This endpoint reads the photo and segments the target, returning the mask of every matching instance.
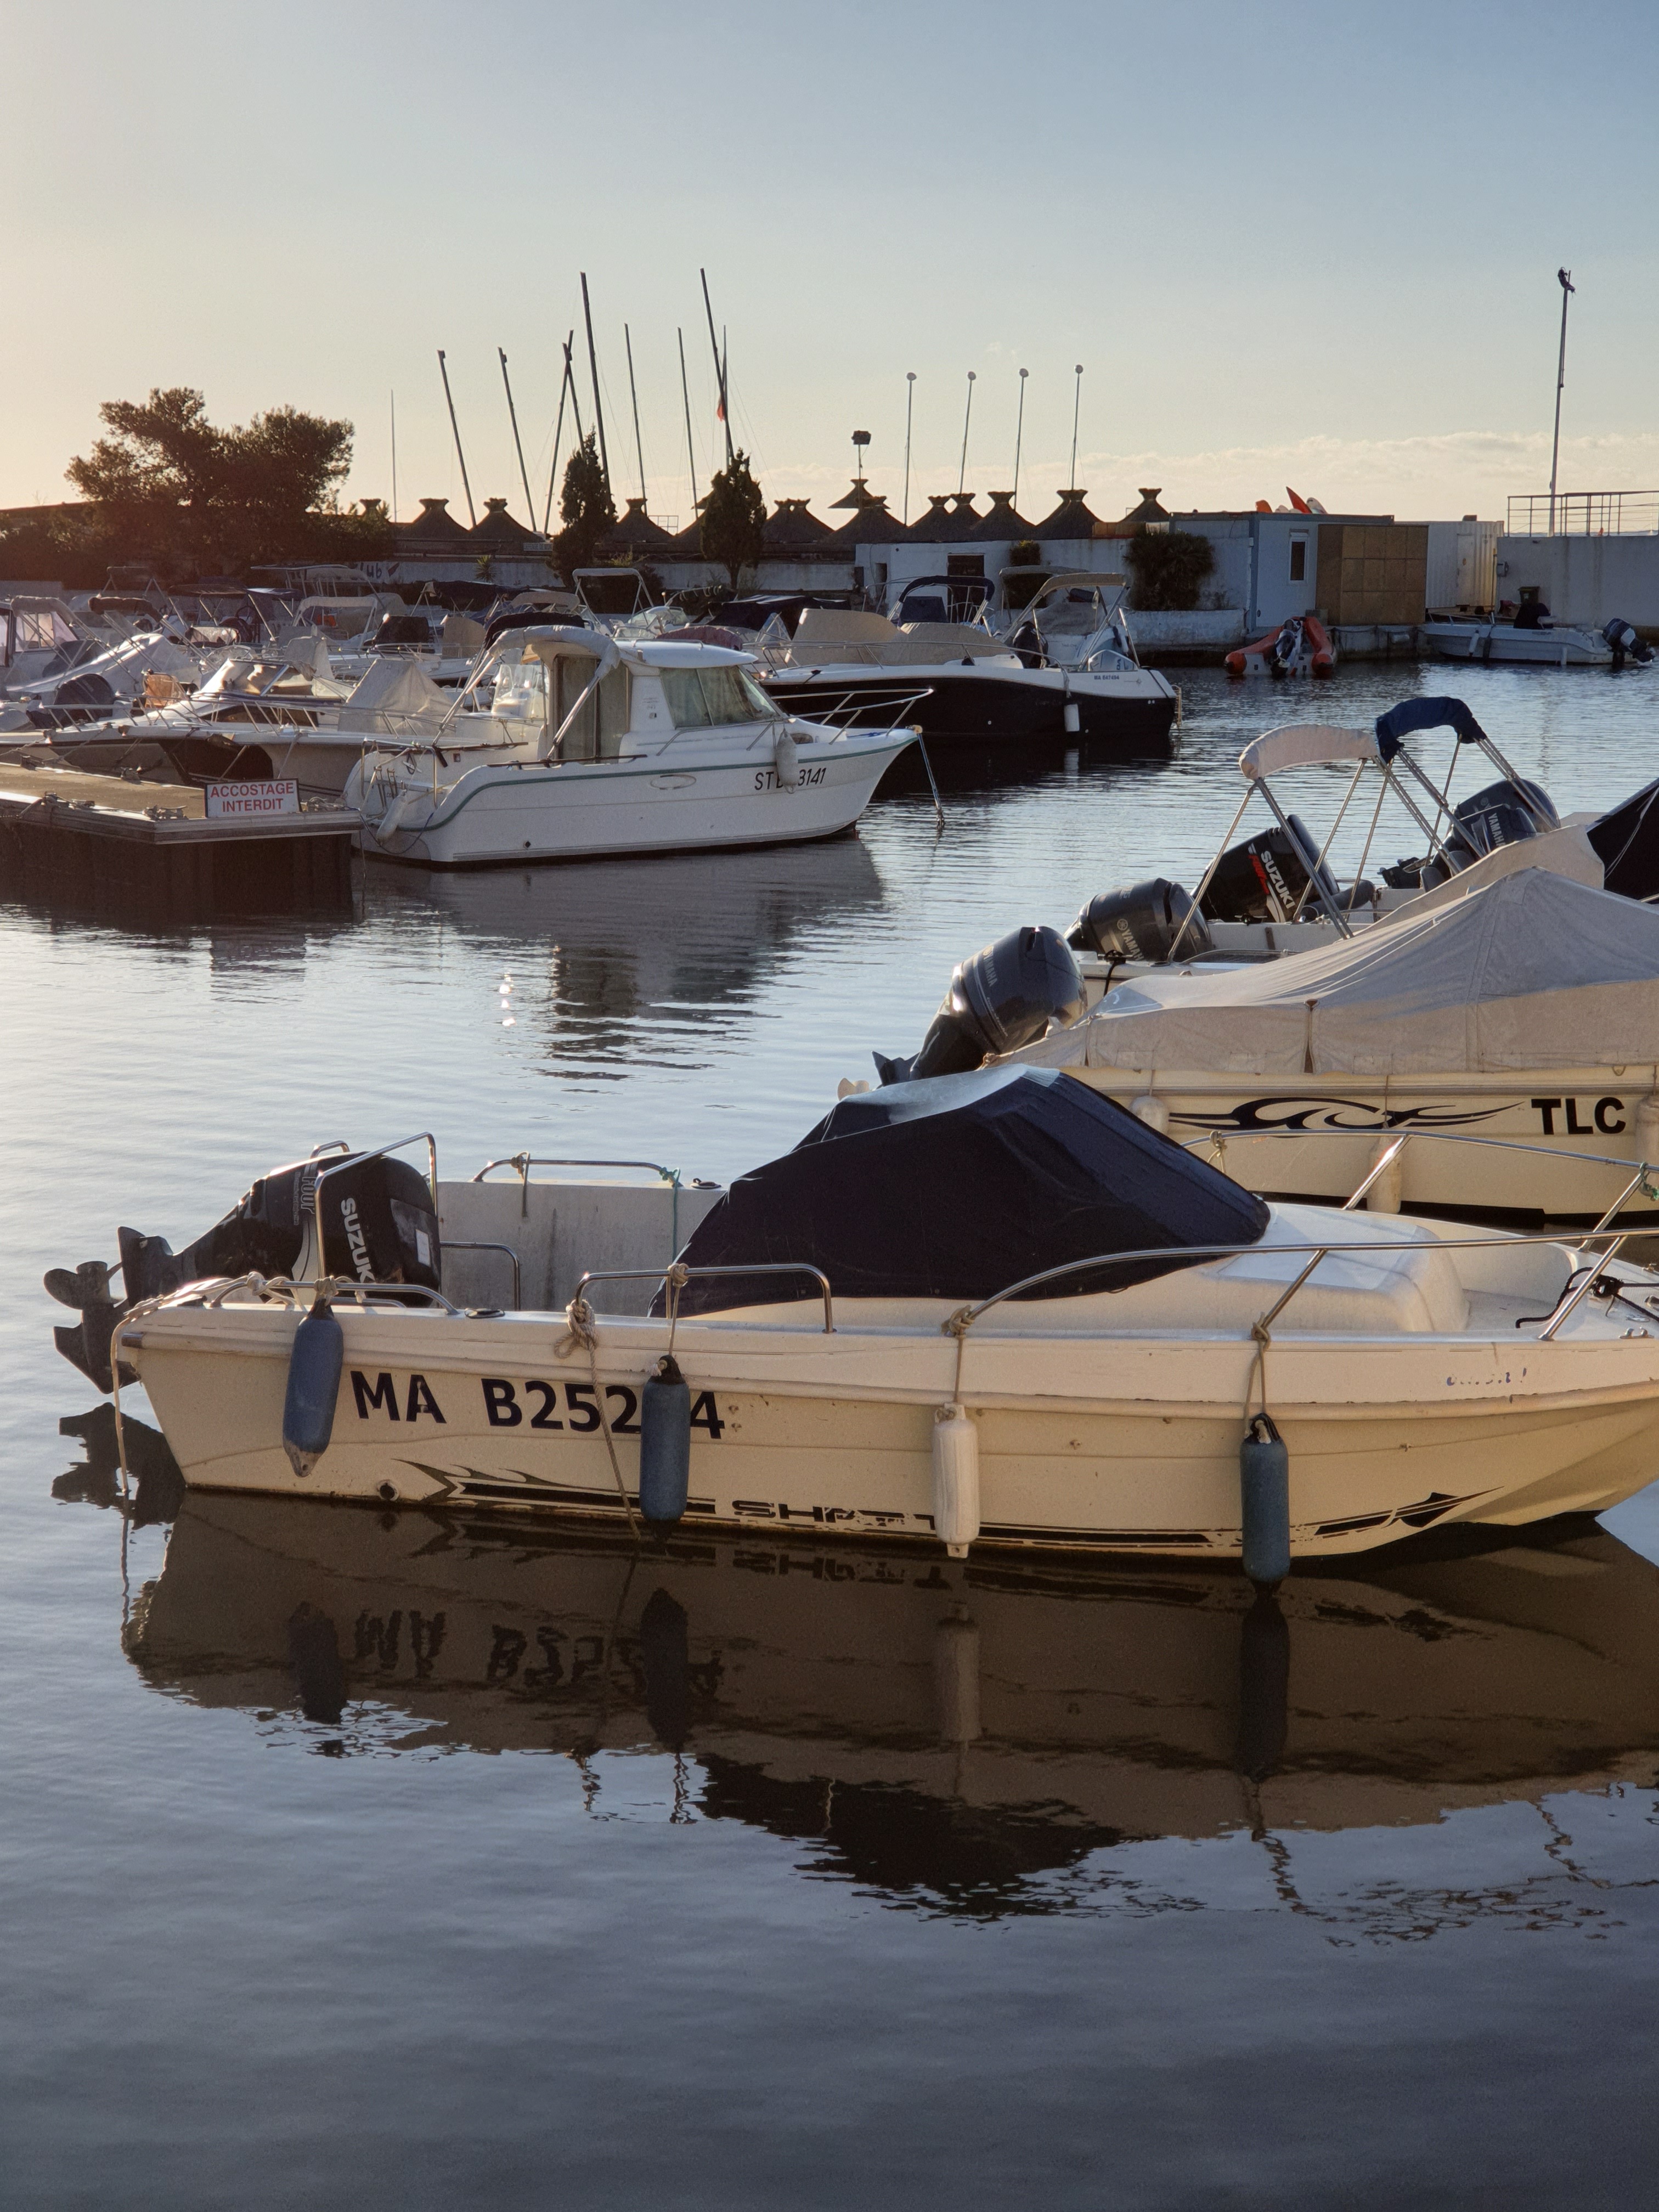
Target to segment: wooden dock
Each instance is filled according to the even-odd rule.
[[[311,801],[303,812],[261,819],[208,819],[201,788],[68,769],[0,763],[0,878],[31,898],[105,904],[135,901],[177,918],[258,908],[299,911],[337,909],[351,903],[351,855],[359,817],[342,802]]]

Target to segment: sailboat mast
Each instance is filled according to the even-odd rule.
[[[583,271],[580,276],[594,403],[594,412],[599,451],[607,493],[611,492],[611,483],[603,417],[597,366],[597,356],[592,328],[586,275]]]
[[[530,526],[533,529],[533,498],[530,489],[507,368],[507,358],[503,349],[497,347],[523,488],[526,493],[526,507]]]
[[[646,483],[637,403],[637,396],[631,349],[631,336],[629,325],[624,323],[624,334],[629,381],[630,398],[635,436],[642,512],[646,504]]]
[[[733,452],[726,372],[714,329],[705,270],[699,270],[720,396],[721,416],[724,427],[727,463],[729,467],[733,457]]]
[[[476,527],[477,520],[447,373],[445,351],[440,348],[438,356],[453,436],[460,467],[471,526]]]
[[[563,349],[564,362],[557,418],[550,469],[548,492],[544,509],[543,533],[545,537],[550,527],[550,514],[556,483],[566,396],[573,387],[571,354],[574,334],[574,328],[568,335]],[[578,435],[580,442],[580,424],[578,416]]]
[[[687,440],[691,496],[691,514],[695,521],[696,513],[696,473],[689,400],[689,391],[684,344],[683,328],[677,328],[682,376],[683,398]]]

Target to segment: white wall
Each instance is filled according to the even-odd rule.
[[[1522,586],[1536,585],[1556,621],[1599,629],[1616,616],[1645,629],[1659,629],[1659,535],[1526,537],[1504,536],[1497,539],[1497,590],[1500,599],[1518,603]]]

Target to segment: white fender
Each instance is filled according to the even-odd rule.
[[[789,731],[786,728],[780,731],[775,742],[775,765],[778,784],[781,788],[795,789],[799,782],[799,769],[796,744]]]
[[[965,1558],[970,1543],[979,1536],[981,1524],[979,1459],[976,1427],[963,1406],[955,1403],[936,1409],[933,1437],[933,1507],[935,1532],[952,1558]]]
[[[392,799],[374,828],[374,834],[378,841],[384,842],[401,830],[405,817],[416,803],[424,799],[427,794],[416,786],[404,788]]]
[[[1163,1133],[1168,1134],[1170,1124],[1170,1113],[1167,1105],[1153,1093],[1145,1093],[1130,1101],[1130,1110],[1138,1119]]]
[[[1364,1200],[1365,1209],[1385,1214],[1397,1214],[1401,1210],[1403,1176],[1403,1153],[1396,1152],[1392,1161],[1371,1186]],[[1373,1151],[1369,1167],[1375,1170],[1390,1146],[1398,1140],[1391,1133],[1380,1138]]]

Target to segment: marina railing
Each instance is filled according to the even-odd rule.
[[[1507,504],[1506,533],[1512,536],[1588,535],[1649,535],[1659,533],[1659,490],[1564,493],[1510,496]]]

